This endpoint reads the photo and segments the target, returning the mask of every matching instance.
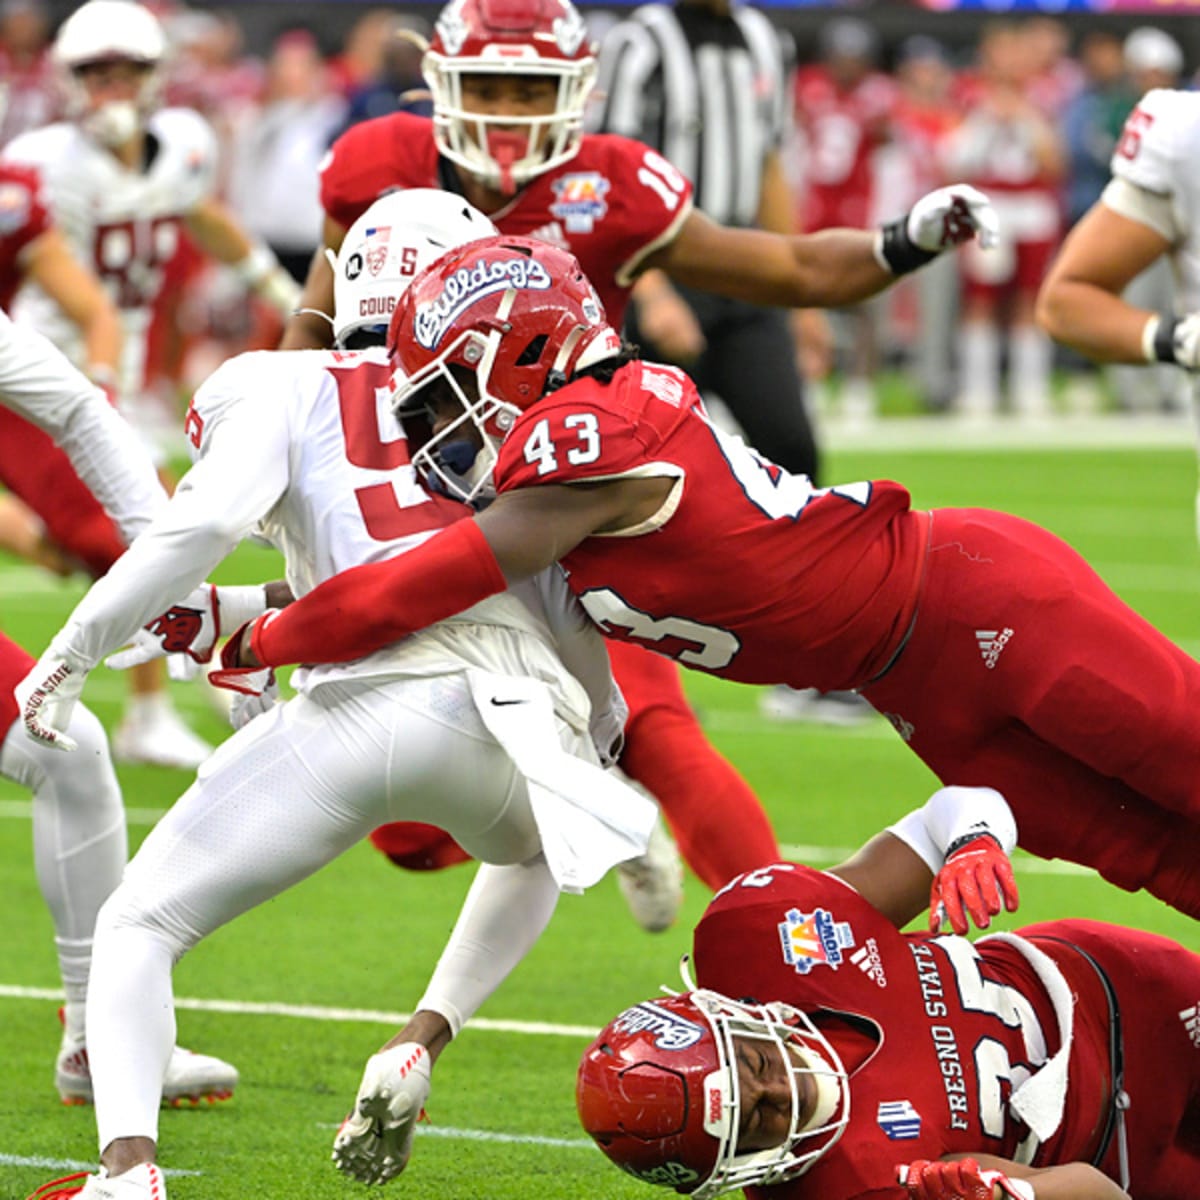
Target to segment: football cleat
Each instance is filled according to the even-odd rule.
[[[121,763],[159,766],[194,770],[212,754],[213,747],[189,729],[173,709],[164,705],[136,715],[127,713],[113,735],[112,744],[114,758]]]
[[[98,1175],[81,1173],[62,1178],[43,1185],[29,1196],[27,1200],[113,1200],[167,1200],[166,1185],[161,1171],[155,1164],[141,1163],[123,1174],[109,1178],[102,1168]]]
[[[175,1107],[207,1101],[211,1103],[231,1098],[240,1076],[235,1067],[215,1057],[201,1054],[176,1046],[172,1051],[163,1084],[162,1103]],[[64,1035],[55,1067],[55,1083],[64,1105],[83,1105],[93,1103],[93,1091],[89,1060],[85,1040]]]
[[[683,899],[683,866],[677,848],[660,819],[652,830],[646,851],[642,856],[619,863],[616,869],[619,887],[632,914],[640,926],[649,932],[660,932],[671,926],[677,918]]]
[[[425,1118],[424,1105],[431,1089],[431,1064],[426,1047],[413,1043],[402,1043],[371,1056],[366,1065],[353,1112],[346,1117],[335,1138],[331,1159],[340,1171],[366,1184],[382,1185],[401,1173],[409,1161],[418,1120]]]

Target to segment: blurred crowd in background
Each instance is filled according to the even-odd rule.
[[[811,391],[825,411],[865,418],[880,411],[879,380],[897,378],[912,410],[977,415],[1009,412],[1037,417],[1102,410],[1182,411],[1180,372],[1167,368],[1155,382],[1138,367],[1099,372],[1052,345],[1032,320],[1036,290],[1067,229],[1100,195],[1126,117],[1144,91],[1157,87],[1189,88],[1194,78],[1179,41],[1159,27],[1076,29],[1049,15],[981,18],[973,45],[947,45],[925,33],[885,42],[874,25],[857,16],[831,15],[796,56],[794,126],[785,157],[794,190],[796,229],[871,225],[900,215],[924,192],[944,182],[969,181],[990,193],[1000,213],[1004,236],[996,249],[947,256],[857,312],[832,315],[836,349],[827,379],[810,379]],[[250,44],[236,8],[202,8],[161,0],[151,5],[167,29],[173,51],[165,100],[197,109],[214,125],[223,146],[223,194],[250,231],[266,242],[297,280],[302,280],[322,234],[317,169],[331,141],[351,123],[398,109],[429,112],[420,66],[422,40],[430,33],[427,16],[389,8],[361,8],[333,46],[328,28],[288,27],[282,5],[277,30],[262,46]],[[151,378],[165,399],[191,388],[231,352],[276,344],[278,320],[185,244],[174,262],[152,355]],[[0,143],[58,117],[61,101],[46,53],[56,26],[45,0],[4,0],[0,5],[0,71],[4,101]],[[1169,310],[1169,269],[1164,261],[1134,283],[1145,306]],[[588,8],[593,34],[600,41],[619,14]]]

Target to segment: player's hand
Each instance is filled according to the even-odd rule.
[[[668,361],[685,365],[695,362],[706,349],[706,340],[702,329],[692,309],[670,284],[664,281],[661,286],[651,288],[644,285],[636,292],[638,327],[642,335],[660,356]]]
[[[975,238],[984,250],[996,245],[999,235],[999,220],[990,199],[978,189],[966,184],[957,184],[935,190],[920,198],[907,215],[905,226],[909,239],[919,249],[935,254]]]
[[[262,691],[256,694],[235,690],[228,714],[229,723],[235,731],[241,729],[256,717],[268,711],[278,703],[280,696],[278,684],[273,671],[268,668],[268,676],[266,684]]]
[[[899,1182],[906,1187],[910,1200],[996,1200],[996,1197],[1011,1197],[1015,1200],[1034,1200],[1033,1186],[1026,1180],[1013,1180],[998,1170],[984,1169],[971,1157],[955,1161],[937,1161],[919,1160],[897,1167]]]
[[[1001,912],[1001,903],[1009,912],[1016,911],[1019,901],[1018,891],[1010,861],[999,842],[990,834],[979,834],[949,849],[942,868],[933,880],[930,901],[930,929],[937,934],[947,919],[955,934],[965,934],[969,931],[968,915],[981,930],[989,928],[991,917]]]
[[[64,751],[74,751],[78,744],[65,732],[70,723],[74,707],[82,691],[90,665],[69,651],[57,651],[53,644],[23,680],[13,690],[27,736],[42,745]]]
[[[258,663],[250,648],[254,629],[259,622],[274,615],[278,610],[270,609],[264,614],[238,627],[225,643],[220,652],[221,668],[209,672],[209,681],[215,686],[250,696],[261,696],[274,680],[273,670]]]
[[[375,1054],[368,1060],[353,1110],[343,1123],[335,1138],[332,1159],[339,1170],[366,1184],[384,1184],[404,1170],[410,1158],[416,1125],[421,1116],[431,1087],[431,1062],[425,1046],[410,1042],[400,1044]]]
[[[266,601],[263,586],[219,587],[205,583],[196,588],[184,599],[146,624],[134,637],[128,647],[109,656],[104,662],[111,668],[121,670],[171,655],[185,655],[196,663],[209,663],[216,643],[224,633],[266,610]]]

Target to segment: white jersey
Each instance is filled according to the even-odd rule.
[[[167,500],[152,463],[136,434],[109,404],[103,392],[67,361],[62,353],[36,331],[17,326],[0,311],[0,402],[43,430],[64,450],[78,475],[113,520],[126,542],[130,542],[146,527]]]
[[[244,354],[221,366],[197,392],[185,426],[196,461],[152,526],[80,603],[64,631],[69,647],[93,663],[126,642],[140,626],[198,585],[239,540],[257,529],[285,555],[289,585],[298,597],[346,567],[389,558],[416,546],[453,521],[470,515],[462,504],[426,492],[409,460],[407,443],[390,409],[390,371],[383,349],[350,354],[333,351],[263,351]],[[612,704],[606,649],[557,576],[546,574],[534,587],[489,598],[458,616],[351,663],[314,666],[293,680],[305,692],[327,681],[374,676],[435,675],[472,667],[502,674],[532,676],[550,686],[557,713],[576,729],[586,729],[590,709]],[[557,642],[565,635],[574,643],[563,652],[586,689],[564,669]]]
[[[215,192],[218,148],[215,135],[205,120],[191,109],[171,108],[152,113],[147,123],[149,163],[141,170],[130,170],[73,123],[61,122],[21,135],[4,148],[3,159],[38,168],[48,206],[78,258],[96,272],[121,314],[125,338],[120,373],[121,394],[135,395],[142,384],[146,355],[146,339],[154,305],[162,285],[164,268],[176,252],[182,218]],[[83,362],[81,333],[48,296],[31,284],[20,290],[14,308],[15,319],[40,330],[77,362]]]
[[[1154,228],[1172,243],[1171,259],[1175,275],[1175,298],[1177,313],[1200,310],[1200,93],[1157,89],[1147,92],[1128,119],[1111,163],[1114,180],[1104,192],[1104,203],[1119,212]],[[1131,203],[1122,183],[1151,194],[1147,204]]]

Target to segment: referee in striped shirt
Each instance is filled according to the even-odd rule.
[[[696,207],[721,224],[793,233],[793,202],[780,160],[780,148],[791,127],[794,49],[790,36],[780,32],[760,11],[724,0],[677,0],[676,4],[650,3],[637,8],[605,34],[598,58],[597,102],[588,117],[592,129],[638,139],[658,150],[694,183]],[[790,472],[817,478],[817,449],[805,405],[788,313],[671,285],[661,273],[651,272],[638,281],[626,331],[651,357],[685,366],[701,390],[717,394],[738,421],[752,445]],[[814,313],[809,325],[822,341],[828,337],[822,314]]]

